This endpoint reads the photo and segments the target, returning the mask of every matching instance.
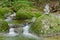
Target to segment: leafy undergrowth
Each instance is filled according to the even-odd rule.
[[[7,7],[0,7],[0,19],[5,19],[5,15],[11,13],[11,15],[13,11],[9,8]]]
[[[4,21],[1,19],[0,20],[0,32],[7,32],[9,29],[8,23]]]
[[[30,28],[30,32],[34,33],[38,35],[43,34],[51,34],[60,32],[60,19],[50,14],[46,15],[45,14],[43,15],[38,18],[37,19],[32,25]]]

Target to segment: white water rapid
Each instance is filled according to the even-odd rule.
[[[50,11],[49,4],[47,4],[46,3],[45,8],[44,10],[45,14],[49,14]]]
[[[8,18],[4,20],[8,22],[11,21],[13,18],[14,17],[16,16],[16,13],[15,13],[11,14],[11,15],[7,17]]]
[[[39,38],[37,36],[31,33],[29,33],[29,31],[30,25],[28,24],[27,23],[25,27],[23,27],[23,35],[27,36],[28,37]]]
[[[8,36],[16,36],[17,34],[15,31],[14,25],[15,26],[14,24],[8,24],[10,27],[8,34]]]

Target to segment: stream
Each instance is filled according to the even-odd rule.
[[[6,23],[7,21],[9,26],[10,27],[8,32],[6,33],[0,33],[0,40],[60,40],[60,35],[57,35],[49,37],[50,36],[46,37],[42,37],[44,36],[39,37],[34,34],[30,33],[29,30],[30,27],[32,23],[26,22],[26,24],[24,20],[18,20],[20,21],[16,20],[13,20],[13,19],[16,15],[16,13],[14,13],[12,14],[5,19]],[[49,7],[48,3],[45,7],[44,12],[45,10],[45,14],[49,14],[50,9],[49,11]],[[32,22],[36,21],[35,20],[35,18],[32,18]],[[52,15],[57,17],[60,18],[60,15],[58,16],[51,14]],[[14,27],[17,26],[18,23],[19,24],[18,27]],[[12,23],[9,23],[10,22]],[[13,24],[13,22],[14,22],[14,23]]]
[[[50,37],[48,36],[48,37],[43,37],[43,36],[39,37],[31,33],[29,33],[29,28],[31,26],[31,23],[25,23],[23,20],[19,25],[19,27],[15,28],[15,25],[10,23],[9,23],[10,29],[9,29],[9,32],[6,33],[0,33],[0,40],[60,40],[60,35],[52,36]],[[21,21],[20,19],[19,21]],[[17,33],[16,31],[18,31]],[[6,21],[9,22],[9,21]],[[16,22],[16,20],[15,21]],[[22,22],[24,22],[22,23]],[[20,29],[22,29],[20,30]],[[12,20],[12,19],[11,19]],[[35,19],[34,20],[35,20]],[[25,24],[24,23],[25,23]],[[16,30],[16,31],[15,31]],[[21,31],[21,32],[20,32]]]

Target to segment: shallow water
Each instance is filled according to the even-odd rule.
[[[4,35],[6,36],[0,36],[0,40],[37,40],[37,39],[30,37],[23,36],[22,33],[21,35],[13,36],[15,37]]]
[[[40,37],[40,39],[38,39],[31,37],[27,37],[21,34],[18,35],[13,37],[14,36],[9,36],[1,34],[0,35],[0,40],[60,40],[60,36],[56,36],[48,37]],[[4,34],[5,34],[5,33],[4,32]]]

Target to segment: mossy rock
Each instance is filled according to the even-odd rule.
[[[4,15],[10,13],[8,12],[12,13],[13,12],[10,8],[4,7],[0,7],[0,18],[4,18]]]
[[[8,23],[0,19],[0,32],[5,32],[9,30],[9,28]]]
[[[34,8],[29,7],[27,8],[22,9],[22,8],[18,11],[17,11],[16,15],[16,19],[31,19],[33,17],[37,17],[41,16],[42,13],[36,9]]]
[[[60,19],[51,14],[45,15],[46,14],[43,15],[38,18],[37,19],[31,26],[30,28],[30,32],[34,33],[38,35],[45,34],[51,34],[56,33],[60,31]]]

